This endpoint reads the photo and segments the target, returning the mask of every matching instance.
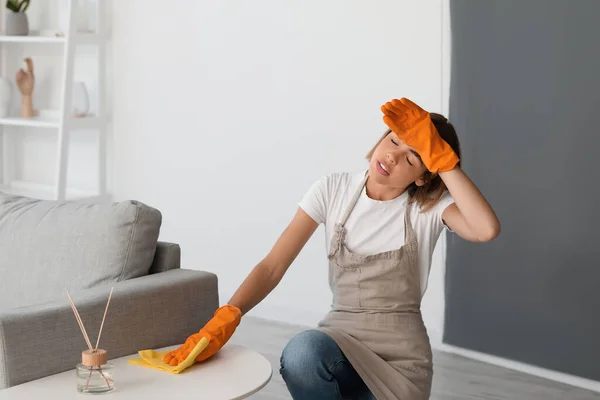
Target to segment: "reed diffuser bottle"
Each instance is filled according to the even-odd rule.
[[[102,349],[96,349],[91,351],[85,349],[82,353],[82,362],[76,365],[77,388],[78,392],[87,393],[106,393],[115,389],[113,373],[113,366],[107,362],[107,352]]]
[[[69,293],[67,293],[72,308],[87,345],[88,349],[83,351],[81,363],[76,365],[76,377],[77,391],[83,393],[98,394],[112,392],[115,388],[113,366],[108,363],[107,351],[98,347],[103,327],[113,290],[111,290],[101,324],[96,346],[92,346],[78,311]]]

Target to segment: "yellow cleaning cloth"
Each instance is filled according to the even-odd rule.
[[[183,362],[176,366],[172,366],[164,362],[163,358],[169,351],[158,352],[151,350],[143,350],[138,352],[141,358],[129,359],[128,362],[135,365],[156,369],[158,370],[175,374],[179,374],[189,367],[194,364],[196,357],[209,345],[209,340],[205,337],[203,337],[194,348]]]

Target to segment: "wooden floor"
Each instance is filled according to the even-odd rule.
[[[593,399],[600,400],[600,394],[558,383],[518,372],[445,353],[434,352],[434,379],[431,400],[471,400],[475,399],[496,400],[584,400]],[[300,326],[294,326],[247,316],[232,338],[231,342],[250,347],[261,353],[273,364],[273,378],[267,387],[251,398],[257,400],[278,400],[291,398],[279,373],[279,359],[282,351],[288,341],[297,333],[307,328]]]

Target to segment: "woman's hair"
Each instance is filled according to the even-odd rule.
[[[410,201],[418,203],[422,208],[423,212],[427,211],[437,203],[447,189],[443,181],[439,175],[426,171],[423,177],[426,183],[422,186],[417,186],[414,182],[407,188]],[[459,140],[453,125],[443,115],[435,113],[430,113],[431,119],[440,136],[453,150],[457,154],[460,161],[461,153]],[[377,147],[388,134],[392,132],[389,128],[365,157],[370,161]],[[458,166],[461,165],[459,160]]]

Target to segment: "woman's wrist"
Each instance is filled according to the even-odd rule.
[[[33,117],[34,115],[33,104],[32,99],[32,95],[22,95],[21,109],[23,118],[24,117]]]
[[[438,174],[443,181],[446,177],[446,179],[453,174],[460,173],[458,172],[463,172],[458,164],[453,167],[453,168],[446,171],[439,171]]]

